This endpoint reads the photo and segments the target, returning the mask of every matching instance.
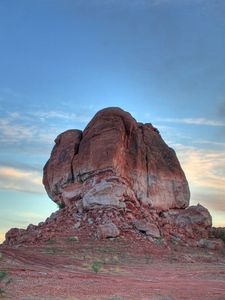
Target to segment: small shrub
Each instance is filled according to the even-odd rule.
[[[76,236],[70,236],[69,238],[68,236],[68,241],[79,241],[79,238]]]
[[[12,278],[10,278],[6,281],[5,286],[6,286],[12,283],[13,282]]]
[[[8,276],[7,272],[3,271],[0,271],[0,281],[2,281],[3,281],[4,280],[4,282],[4,283],[2,282],[2,283],[4,286],[5,287],[11,283],[12,281],[12,279],[11,278],[7,278]],[[3,288],[0,288],[0,297],[5,297],[6,292],[5,291]],[[4,279],[6,278],[7,279],[9,280],[5,280]]]
[[[159,246],[163,246],[164,244],[164,240],[161,236],[160,238],[155,239],[155,244]]]
[[[225,249],[223,248],[222,249],[221,247],[220,252],[224,257],[225,255]]]
[[[151,256],[147,255],[145,255],[145,260],[146,264],[149,264],[151,262],[152,258]]]
[[[221,227],[215,228],[217,227],[212,227],[211,233],[211,237],[217,238],[221,239],[225,244],[225,227]]]
[[[46,242],[46,243],[52,245],[50,244],[55,244],[56,242],[56,240],[52,238],[49,238]]]
[[[4,279],[7,275],[8,274],[4,271],[0,271],[0,280]]]
[[[100,271],[101,267],[101,262],[97,261],[95,261],[93,262],[91,267],[94,272],[97,273]]]
[[[5,290],[1,288],[0,289],[0,297],[4,296],[5,294]]]
[[[223,240],[224,244],[225,242],[225,231],[221,231],[220,235],[219,236],[220,239]]]

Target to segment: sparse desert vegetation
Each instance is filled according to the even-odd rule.
[[[2,297],[16,299],[30,299],[34,300],[41,299],[46,300],[50,299],[107,300],[112,299],[137,300],[184,300],[188,294],[192,300],[222,300],[225,292],[225,257],[219,250],[211,250],[194,247],[183,247],[178,244],[175,249],[173,243],[168,247],[150,243],[143,235],[97,241],[90,238],[86,240],[84,232],[77,242],[70,241],[71,234],[66,237],[56,238],[54,245],[43,243],[34,247],[20,247],[14,250],[5,248],[1,249],[4,256],[0,263],[1,269],[0,277],[2,277],[1,284]],[[10,284],[6,284],[10,278]]]

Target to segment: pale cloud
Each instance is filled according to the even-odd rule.
[[[0,243],[2,243],[5,239],[5,233],[4,232],[0,232]]]
[[[1,142],[9,142],[14,143],[23,140],[30,140],[33,136],[34,131],[34,127],[30,126],[26,126],[16,123],[18,124],[12,123],[11,119],[3,118],[0,121],[0,138]]]
[[[40,122],[35,123],[35,119],[31,121],[32,118],[26,115],[24,116],[16,112],[8,114],[7,116],[0,118],[0,143],[4,146],[11,146],[15,147],[16,145],[21,144],[24,149],[25,145],[29,145],[29,149],[33,144],[36,148],[38,143],[44,147],[47,143],[47,145],[52,144],[55,138],[59,133],[61,129],[48,125],[44,126],[40,126]]]
[[[216,210],[214,212],[213,208],[211,211],[210,209],[211,216],[212,214],[213,222],[213,226],[218,227],[225,227],[225,213],[224,211],[220,211]]]
[[[22,114],[18,112],[13,112],[9,113],[0,119],[0,142],[3,146],[5,145],[9,146],[10,145],[20,144],[24,147],[26,142],[26,148],[29,144],[29,148],[33,145],[37,146],[37,144],[44,146],[52,144],[57,135],[65,130],[70,129],[76,127],[75,123],[86,123],[90,120],[90,116],[85,113],[78,114],[74,113],[69,113],[58,111],[41,112],[37,112]]]
[[[41,119],[42,120],[44,120],[52,118],[56,118],[65,120],[69,120],[77,122],[85,123],[89,121],[90,120],[90,116],[85,115],[87,114],[69,113],[61,111],[49,111],[45,112],[39,111],[40,112],[35,112],[31,114]]]
[[[40,172],[33,170],[24,170],[11,167],[4,166],[0,166],[0,189],[5,189],[18,191],[22,192],[39,193],[44,193],[44,189],[42,185],[42,175]]]
[[[194,147],[189,147],[179,144],[175,144],[174,147],[182,167],[188,180],[191,192],[191,204],[195,204],[199,203],[203,205],[208,208],[213,218],[213,224],[217,226],[225,226],[225,153],[224,149],[219,151],[220,150],[212,150],[202,149]]]
[[[9,177],[19,178],[23,178],[27,176],[30,176],[30,172],[21,171],[13,168],[11,167],[0,167],[0,174],[4,174],[4,176]]]
[[[203,191],[199,193],[195,191],[194,198],[192,201],[194,204],[200,203],[205,206],[211,211],[219,211],[224,213],[225,215],[225,197],[224,193],[219,191],[215,193],[215,192],[211,191],[205,192]],[[224,221],[225,223],[225,219],[224,217]]]
[[[45,219],[46,216],[44,214],[36,213],[32,211],[20,211],[16,210],[14,211],[10,210],[6,210],[2,212],[1,218],[0,229],[0,243],[4,241],[5,237],[5,233],[12,228],[24,228],[24,229],[30,224],[37,224]]]
[[[208,119],[204,118],[158,118],[157,121],[169,123],[174,123],[191,125],[195,125],[210,126],[222,127],[225,126],[225,121]]]
[[[193,143],[196,144],[205,144],[218,147],[223,147],[221,148],[225,149],[225,143],[223,142],[218,142],[206,140],[198,139],[200,140],[194,140]]]
[[[176,144],[175,147],[183,168],[191,184],[196,187],[203,188],[214,189],[218,191],[225,191],[225,151],[215,151],[203,149]]]
[[[209,211],[212,217],[213,226],[218,226],[225,227],[225,197],[224,192],[208,191],[197,191],[193,189],[191,194],[192,194],[191,198],[190,205],[195,205],[200,204],[207,208]]]

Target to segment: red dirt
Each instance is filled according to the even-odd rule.
[[[109,240],[97,241],[93,239],[86,239],[82,238],[78,241],[74,241],[73,238],[63,237],[33,246],[23,246],[15,248],[6,248],[0,247],[0,271],[4,271],[8,274],[1,280],[0,286],[4,291],[4,299],[32,300],[37,299],[55,299],[122,300],[126,299],[133,300],[180,300],[184,299],[225,300],[225,250],[215,251],[190,247],[155,245],[140,235]],[[94,269],[99,272],[94,273]]]

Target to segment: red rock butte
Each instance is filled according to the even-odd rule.
[[[164,240],[165,242],[175,240],[186,244],[204,246],[211,230],[212,222],[211,217],[207,209],[200,205],[194,206],[189,206],[190,194],[187,180],[178,160],[175,151],[164,142],[158,130],[149,123],[145,124],[139,123],[128,113],[119,108],[107,108],[98,112],[83,131],[72,129],[61,133],[55,140],[55,144],[50,157],[44,168],[43,183],[50,198],[62,208],[46,220],[38,225],[29,225],[27,230],[19,229],[11,229],[6,235],[5,245],[13,245],[19,243],[33,243],[62,234],[80,234],[86,228],[90,236],[97,238],[113,238],[127,233],[143,235],[152,242],[158,239]]]
[[[43,182],[48,194],[53,201],[63,205],[71,205],[78,202],[85,208],[90,209],[98,205],[102,206],[110,205],[122,208],[126,208],[128,201],[137,205],[146,206],[160,210],[165,210],[173,208],[186,208],[189,204],[190,194],[187,180],[176,156],[174,150],[167,146],[161,137],[158,130],[150,124],[137,123],[135,119],[128,113],[119,108],[107,108],[98,112],[87,126],[83,132],[79,130],[69,130],[59,135],[55,140],[56,144],[49,160],[44,168],[44,175]]]

